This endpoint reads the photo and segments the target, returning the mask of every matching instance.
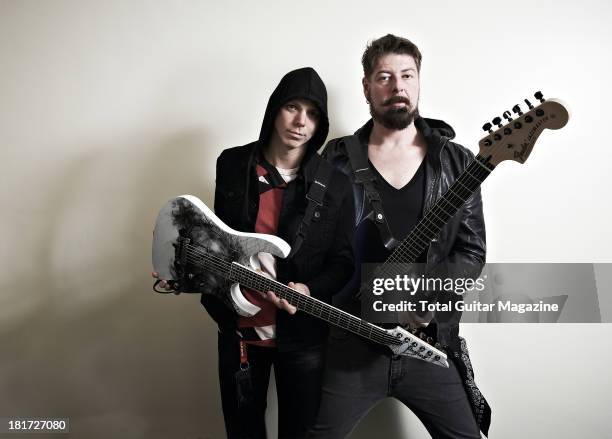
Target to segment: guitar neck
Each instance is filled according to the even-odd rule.
[[[408,235],[394,250],[386,260],[384,264],[405,263],[414,263],[440,231],[475,192],[490,174],[494,167],[478,154],[440,199],[426,212],[424,216]]]
[[[397,340],[385,330],[317,299],[294,290],[283,284],[259,273],[236,262],[232,262],[229,274],[230,280],[255,291],[264,292],[273,291],[278,297],[286,300],[297,309],[329,323],[381,344],[397,344]]]

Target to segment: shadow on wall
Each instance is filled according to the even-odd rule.
[[[71,433],[67,437],[90,438],[111,437],[134,438],[216,438],[224,435],[217,380],[216,326],[199,305],[199,295],[165,296],[152,292],[150,253],[151,235],[157,211],[170,196],[191,192],[211,203],[215,151],[205,151],[205,145],[211,143],[201,131],[182,131],[157,143],[135,139],[118,142],[98,148],[87,145],[88,154],[66,164],[44,188],[44,201],[40,217],[29,232],[39,237],[24,253],[29,255],[30,274],[2,286],[4,296],[0,324],[0,343],[3,347],[3,360],[0,366],[0,413],[4,416],[27,416],[64,417],[70,419]]]
[[[172,437],[210,439],[225,437],[217,379],[216,326],[201,308],[198,295],[166,296],[152,292],[150,252],[151,234],[157,212],[170,197],[190,192],[212,206],[214,163],[219,151],[208,146],[221,144],[214,136],[197,128],[178,131],[171,135],[151,137],[151,129],[105,141],[84,141],[66,151],[88,151],[70,160],[61,161],[43,187],[33,188],[40,195],[31,224],[21,225],[30,238],[20,250],[15,278],[3,284],[0,312],[0,343],[4,350],[0,367],[0,415],[5,416],[69,417],[71,433],[65,437],[91,438],[109,437],[154,439]],[[384,401],[360,424],[351,437],[357,439],[382,434],[388,438],[403,437],[407,410],[392,401]],[[268,421],[276,424],[275,402],[271,399]]]

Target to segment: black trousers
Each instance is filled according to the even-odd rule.
[[[448,369],[419,360],[405,357],[395,357],[385,352],[383,347],[374,345],[350,334],[333,330],[328,347],[320,411],[314,426],[309,432],[308,439],[334,439],[345,438],[365,414],[377,403],[385,397],[395,397],[413,411],[434,438],[465,438],[476,439],[481,437],[459,374],[453,363]]]
[[[218,343],[219,357],[219,374],[223,413],[228,439],[266,439],[265,414],[268,385],[272,366],[274,366],[278,403],[278,439],[297,439],[304,438],[309,427],[313,425],[319,407],[325,351],[323,345],[316,346],[292,352],[280,352],[275,348],[248,345],[247,350],[253,391],[251,404],[239,407],[237,395],[235,374],[240,368],[239,343],[233,334],[219,333]]]

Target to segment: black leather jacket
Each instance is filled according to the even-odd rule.
[[[480,188],[473,195],[433,240],[427,252],[427,270],[445,271],[448,275],[476,278],[481,272],[485,262],[486,250],[485,229]],[[439,120],[416,118],[415,123],[416,127],[424,136],[427,144],[426,165],[426,184],[423,211],[427,211],[446,191],[467,166],[474,156],[468,149],[451,141],[455,134],[450,126]],[[342,137],[328,142],[322,155],[338,169],[347,174],[353,183],[353,189],[356,211],[356,226],[371,214],[372,209],[366,197],[363,186],[355,182]],[[449,313],[437,313],[434,318],[438,327],[438,340],[448,346],[458,344],[458,325],[460,317],[459,311]],[[355,133],[358,137],[366,155],[369,138],[374,123],[370,120]]]

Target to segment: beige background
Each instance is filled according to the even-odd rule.
[[[360,56],[367,40],[391,32],[412,38],[423,50],[421,113],[451,122],[458,134],[457,140],[475,151],[482,124],[538,90],[567,101],[574,119],[562,132],[545,132],[525,167],[510,162],[499,167],[483,189],[489,244],[489,260],[497,262],[610,262],[610,158],[607,104],[610,100],[611,7],[604,2],[410,2],[273,2],[0,0],[0,136],[2,156],[0,199],[2,203],[0,301],[0,416],[69,416],[74,438],[219,438],[224,436],[216,376],[216,329],[194,296],[166,297],[150,292],[150,238],[156,212],[170,196],[191,192],[211,204],[214,184],[214,160],[223,148],[249,142],[257,136],[267,98],[284,72],[307,64],[316,68],[328,85],[332,126],[330,137],[351,133],[367,119],[367,109],[360,90]],[[607,325],[465,326],[480,386],[494,409],[491,437],[606,438],[612,388],[608,380],[612,329]],[[352,437],[424,437],[423,428],[407,409],[386,400],[358,428]],[[270,426],[274,433],[275,403],[270,400]],[[610,291],[611,279],[599,279],[600,289]]]

